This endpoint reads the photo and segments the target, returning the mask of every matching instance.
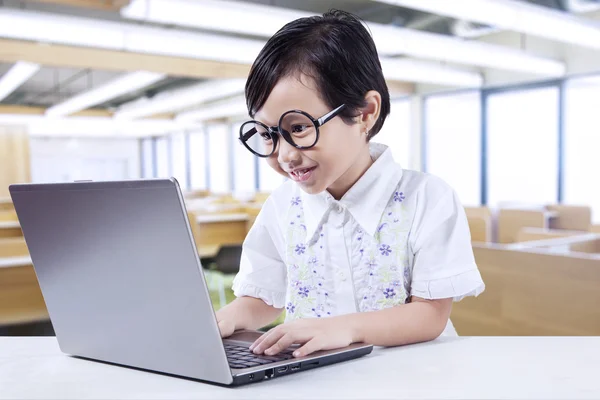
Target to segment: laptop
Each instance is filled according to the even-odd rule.
[[[232,386],[270,379],[366,355],[372,351],[372,346],[358,343],[339,350],[321,352],[302,358],[293,358],[290,349],[275,357],[259,356],[251,353],[247,347],[262,334],[257,331],[241,331],[224,340],[220,336],[214,312],[180,188],[175,179],[151,179],[145,180],[10,185],[10,192],[61,351],[73,356],[218,384]]]

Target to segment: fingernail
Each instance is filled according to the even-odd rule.
[[[297,351],[293,353],[294,358],[295,357],[299,357],[300,355],[300,353],[301,352]]]
[[[271,350],[267,350],[266,349],[265,354],[270,355],[274,352]]]

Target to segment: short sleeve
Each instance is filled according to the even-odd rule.
[[[248,296],[262,299],[265,303],[277,308],[285,307],[286,287],[286,267],[282,258],[283,240],[277,220],[272,200],[268,199],[257,217],[244,242],[240,264],[240,269],[233,282],[233,290],[236,297]]]
[[[427,299],[434,299],[453,298],[456,302],[467,296],[476,296],[484,291],[485,286],[474,259],[469,228],[464,209],[454,191],[442,181],[434,178],[421,193],[411,231],[411,243],[413,255],[413,264],[411,288],[411,295]]]

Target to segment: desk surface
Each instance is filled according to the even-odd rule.
[[[20,228],[20,223],[17,221],[0,221],[0,229],[4,229],[2,228],[9,229]]]
[[[69,357],[61,354],[54,338],[25,338],[3,337],[0,341],[0,398],[21,399],[93,399],[193,399],[258,398],[272,399],[321,398],[363,399],[368,398],[497,398],[600,399],[600,384],[598,380],[598,369],[600,365],[600,337],[561,338],[557,337],[449,338],[423,344],[389,349],[377,349],[370,355],[360,359],[234,389],[217,386]]]
[[[32,265],[32,261],[30,257],[31,256],[17,256],[13,257],[0,257],[0,268],[6,268],[15,267],[28,266]]]

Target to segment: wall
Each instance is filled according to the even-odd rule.
[[[129,138],[102,139],[98,138],[56,138],[32,137],[30,141],[31,149],[31,164],[32,178],[33,182],[68,181],[89,179],[100,180],[136,179],[140,177],[140,149],[138,140]]]

